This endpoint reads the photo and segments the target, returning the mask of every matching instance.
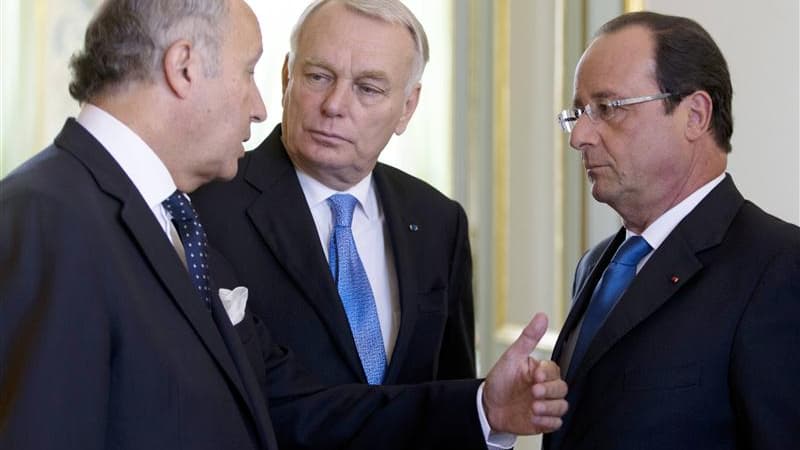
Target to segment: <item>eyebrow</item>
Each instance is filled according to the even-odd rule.
[[[328,64],[321,60],[314,58],[310,57],[306,57],[301,63],[305,66],[313,66],[321,68],[327,70],[332,71],[329,64]]]
[[[368,70],[358,74],[355,78],[358,79],[366,79],[373,80],[378,82],[382,82],[389,83],[389,78],[387,73],[383,71]]]
[[[591,101],[595,101],[601,99],[610,99],[619,98],[620,95],[612,91],[606,90],[595,92],[589,96]],[[576,96],[573,100],[573,107],[577,108],[584,105],[579,106],[579,102]]]
[[[385,71],[377,70],[366,70],[356,74],[353,78],[355,80],[360,80],[367,79],[389,83],[389,76]],[[320,59],[312,57],[308,57],[303,61],[304,65],[318,67],[331,72],[336,72],[332,69],[331,65]]]

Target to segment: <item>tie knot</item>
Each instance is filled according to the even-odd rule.
[[[344,227],[350,227],[352,223],[353,214],[357,199],[353,196],[349,194],[334,194],[327,199],[333,215],[333,221],[335,226]]]
[[[174,220],[181,222],[193,222],[197,220],[197,213],[183,193],[180,191],[176,190],[172,195],[161,203],[170,214]]]
[[[629,266],[636,266],[642,258],[652,250],[652,247],[647,243],[645,239],[640,236],[632,236],[623,243],[613,257],[613,262]]]

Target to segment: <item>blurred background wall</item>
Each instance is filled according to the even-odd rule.
[[[743,194],[769,212],[789,222],[800,224],[800,146],[799,85],[800,20],[797,0],[639,0],[405,0],[428,31],[432,57],[424,75],[421,103],[406,133],[392,140],[380,159],[423,178],[464,205],[469,216],[474,259],[480,370],[485,371],[536,311],[546,311],[551,319],[551,331],[537,351],[547,357],[569,305],[572,273],[576,262],[585,249],[616,230],[620,223],[613,211],[591,199],[577,152],[569,148],[554,119],[557,112],[571,103],[574,66],[592,34],[602,23],[624,11],[644,8],[693,18],[709,30],[727,58],[733,78],[735,128],[729,170]],[[99,0],[0,0],[0,90],[0,177],[51,142],[67,116],[75,115],[80,108],[67,94],[69,57],[81,47],[83,32]],[[280,70],[292,25],[307,3],[303,1],[249,0],[261,23],[265,52],[257,69],[258,82],[268,108],[269,120],[254,127],[249,149],[258,144],[280,120]],[[538,438],[522,439],[517,448],[538,448]]]

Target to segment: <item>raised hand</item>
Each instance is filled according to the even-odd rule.
[[[483,393],[483,402],[489,423],[493,431],[527,435],[544,433],[556,430],[561,426],[561,417],[566,413],[568,405],[565,399],[567,392],[567,384],[561,379],[559,366],[550,360],[538,361],[530,355],[547,329],[547,316],[539,312],[527,325],[520,336],[503,354],[487,375]]]

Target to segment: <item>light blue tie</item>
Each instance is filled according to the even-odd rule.
[[[181,239],[185,252],[187,267],[191,280],[206,305],[210,306],[211,296],[211,291],[209,287],[209,273],[207,249],[207,238],[202,226],[198,219],[196,211],[183,193],[176,190],[171,196],[161,203],[170,214]]]
[[[636,267],[640,260],[653,249],[641,236],[632,236],[623,243],[617,251],[611,262],[605,270],[601,280],[594,292],[584,317],[582,326],[571,360],[568,373],[568,377],[576,370],[583,358],[594,336],[614,306],[621,297],[636,274]]]
[[[365,270],[357,252],[351,228],[354,208],[358,199],[348,194],[335,194],[327,199],[332,212],[334,225],[329,247],[329,266],[342,301],[361,362],[369,384],[382,384],[387,362],[375,301]]]

